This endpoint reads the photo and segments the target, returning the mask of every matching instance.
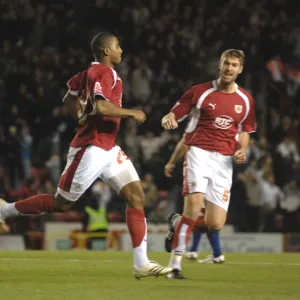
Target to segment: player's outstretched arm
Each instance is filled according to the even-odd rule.
[[[146,119],[146,115],[145,114],[142,110],[121,108],[117,106],[106,100],[98,100],[97,98],[96,105],[96,110],[97,114],[100,114],[106,116],[121,118],[133,117],[139,124],[144,123]]]
[[[175,165],[177,161],[183,157],[187,151],[188,147],[184,144],[184,136],[177,144],[167,164],[166,164],[164,169],[166,178],[167,177],[172,177],[172,173]]]

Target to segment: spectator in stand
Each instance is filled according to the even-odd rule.
[[[287,163],[283,147],[279,145],[285,137],[293,137],[299,151],[299,88],[297,81],[299,61],[299,29],[291,22],[296,16],[297,4],[286,0],[276,1],[221,1],[217,0],[203,1],[188,0],[168,1],[143,1],[135,0],[110,7],[111,1],[90,1],[88,5],[84,2],[62,0],[59,5],[50,1],[17,0],[1,2],[0,17],[1,26],[0,65],[0,110],[2,114],[0,125],[0,167],[3,171],[0,177],[5,183],[0,189],[0,193],[7,194],[8,190],[17,188],[26,184],[30,166],[28,157],[31,157],[32,170],[40,172],[36,166],[48,163],[50,182],[55,184],[57,175],[65,163],[68,146],[77,129],[72,120],[59,110],[65,88],[64,83],[80,69],[85,69],[91,59],[85,45],[98,29],[99,23],[92,21],[101,18],[101,26],[122,36],[122,46],[127,53],[119,72],[124,82],[124,102],[131,107],[131,103],[140,104],[147,113],[147,122],[133,133],[127,125],[119,142],[130,149],[130,155],[141,174],[151,169],[155,183],[159,189],[168,187],[172,194],[172,199],[180,198],[179,179],[172,184],[165,180],[159,167],[168,159],[167,145],[157,145],[157,139],[164,135],[157,124],[172,103],[188,88],[197,82],[208,81],[215,77],[214,70],[220,52],[227,48],[241,48],[246,52],[247,60],[246,72],[239,83],[251,92],[261,105],[257,105],[259,118],[257,146],[260,152],[260,161],[267,155],[273,158],[272,164],[276,183],[282,187],[291,180],[299,180],[300,165]],[[265,65],[275,57],[279,57],[285,66],[296,71],[287,77],[279,72],[284,82],[274,84],[270,71]],[[20,147],[16,151],[15,146],[19,144],[24,145],[24,131],[28,130],[32,140],[27,136],[27,151]],[[146,133],[156,137],[153,143],[146,141],[142,148],[136,143],[145,139]],[[254,155],[257,159],[258,152],[255,146],[249,157],[249,165]],[[23,124],[27,124],[28,129],[23,129]],[[117,219],[123,220],[120,214]],[[38,180],[34,177],[36,185]]]

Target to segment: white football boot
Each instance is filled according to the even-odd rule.
[[[0,198],[0,232],[9,232],[9,228],[8,225],[6,225],[4,217],[1,213],[1,209],[8,204],[7,203],[5,200],[4,200]]]
[[[134,268],[134,275],[136,279],[140,280],[140,278],[150,276],[156,276],[154,277],[162,276],[166,275],[172,272],[173,268],[169,267],[162,266],[158,264],[158,263],[154,261],[150,261],[149,263],[139,268],[135,267]]]
[[[6,223],[5,222],[5,221],[4,217],[1,212],[2,208],[7,205],[7,202],[4,200],[0,198],[0,224]]]
[[[184,256],[188,259],[192,260],[196,260],[198,257],[198,253],[196,252],[186,252]]]
[[[198,263],[209,264],[207,263],[212,263],[221,264],[225,262],[225,258],[224,255],[220,255],[219,257],[215,257],[211,255],[207,256],[205,259],[201,260],[198,260]]]

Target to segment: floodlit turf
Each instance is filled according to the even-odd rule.
[[[190,279],[186,280],[168,280],[162,277],[158,278],[147,278],[137,281],[132,275],[132,260],[131,253],[117,252],[83,252],[79,251],[65,252],[0,252],[0,299],[47,300],[65,299],[70,300],[129,300],[142,299],[169,300],[174,299],[213,300],[218,299],[227,300],[265,300],[300,299],[300,254],[226,254],[227,263],[223,265],[203,265],[184,260],[184,274]],[[168,255],[164,253],[152,253],[150,258],[166,264],[168,260]]]

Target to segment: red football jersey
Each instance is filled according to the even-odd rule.
[[[216,81],[195,85],[189,89],[174,106],[171,110],[176,116],[179,122],[189,115],[189,122],[186,129],[185,140],[185,145],[194,146],[213,152],[218,152],[224,155],[233,155],[236,150],[238,137],[238,132],[254,132],[256,128],[255,108],[253,98],[248,92],[241,88],[236,83],[236,91],[233,93],[226,93],[218,91]]]
[[[87,118],[72,141],[70,146],[75,148],[87,145],[94,145],[104,149],[109,150],[114,147],[120,124],[120,118],[104,116],[96,114],[96,105],[95,96],[101,96],[112,103],[119,107],[122,107],[122,92],[123,88],[121,79],[115,70],[103,64],[94,61],[88,69],[73,76],[67,83],[70,93],[77,96],[82,95],[86,101],[82,101],[82,106],[85,107],[83,118]]]

